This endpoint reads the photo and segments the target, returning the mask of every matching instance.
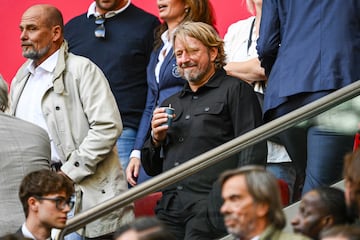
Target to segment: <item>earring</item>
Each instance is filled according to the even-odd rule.
[[[185,13],[188,13],[189,12],[189,8],[185,8]]]

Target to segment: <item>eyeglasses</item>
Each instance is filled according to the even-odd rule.
[[[104,24],[105,22],[105,17],[102,15],[101,15],[97,17],[96,16],[95,23],[98,25],[95,30],[94,33],[97,38],[105,38],[105,32],[106,32]]]
[[[60,211],[65,209],[67,205],[71,209],[73,208],[75,203],[71,198],[67,199],[66,199],[62,197],[49,198],[45,197],[38,196],[34,196],[36,199],[41,200],[47,200],[55,202],[56,206],[57,209],[60,210]]]

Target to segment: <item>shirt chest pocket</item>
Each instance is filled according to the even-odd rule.
[[[209,104],[195,107],[193,111],[194,116],[199,116],[200,118],[203,114],[205,118],[208,115],[212,115],[216,116],[217,115],[221,116],[224,111],[224,103],[220,102],[216,102],[216,103]]]
[[[224,134],[222,129],[227,123],[227,114],[225,113],[226,109],[225,104],[220,102],[205,104],[201,106],[197,106],[197,107],[193,109],[193,120],[191,124],[192,128],[195,130],[199,138],[205,138],[218,136]],[[191,134],[194,135],[193,131]]]

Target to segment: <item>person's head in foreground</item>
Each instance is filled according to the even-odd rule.
[[[157,218],[153,217],[141,217],[136,219],[133,223],[124,226],[117,231],[114,236],[114,240],[175,240],[175,238],[169,233],[161,222]]]
[[[344,193],[342,190],[330,187],[321,187],[312,190],[308,192],[303,196],[299,206],[298,213],[291,222],[294,232],[302,234],[308,236],[313,239],[318,239],[321,231],[332,226],[340,224],[344,224],[348,222],[348,218],[346,214],[346,206]]]
[[[360,214],[360,148],[354,152],[347,154],[344,159],[344,165],[343,172],[345,183],[345,196],[346,202],[348,209],[348,215],[354,218],[359,218]]]
[[[221,176],[220,180],[222,187],[222,197],[224,202],[221,208],[221,212],[224,216],[224,221],[228,232],[240,239],[251,239],[262,234],[265,230],[270,225],[279,230],[283,229],[286,223],[285,216],[283,212],[278,185],[276,178],[262,167],[256,166],[246,166],[241,168],[224,172]]]
[[[24,177],[21,183],[19,193],[19,197],[22,204],[26,219],[25,225],[28,230],[38,239],[46,238],[50,237],[52,227],[53,228],[61,229],[64,228],[67,220],[67,214],[72,208],[74,204],[70,199],[74,192],[74,188],[73,183],[64,176],[55,172],[48,170],[38,170],[30,173]]]

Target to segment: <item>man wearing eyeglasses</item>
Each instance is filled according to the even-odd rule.
[[[16,233],[19,237],[23,237],[38,240],[46,240],[51,239],[51,232],[52,228],[60,229],[64,228],[67,220],[67,215],[74,205],[74,203],[71,199],[71,197],[74,192],[74,187],[71,181],[63,175],[47,170],[38,170],[30,173],[24,177],[21,183],[19,191],[19,197],[22,204],[26,219],[25,223],[22,226]]]

